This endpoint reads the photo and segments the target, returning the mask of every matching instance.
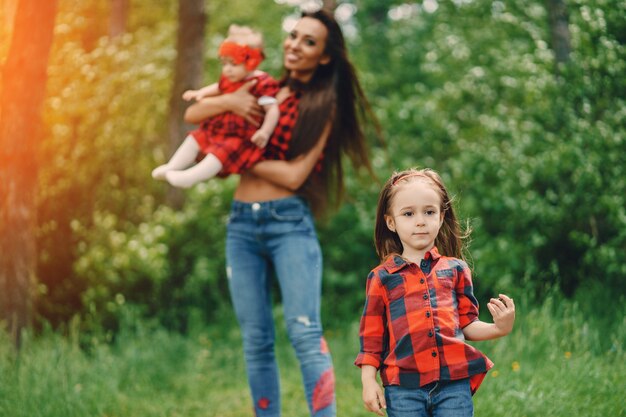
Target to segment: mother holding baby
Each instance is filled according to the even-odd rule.
[[[314,224],[312,212],[321,213],[331,204],[340,202],[344,187],[342,155],[349,156],[353,165],[371,170],[365,139],[360,123],[361,115],[371,115],[354,69],[348,58],[343,34],[332,14],[324,10],[303,13],[283,43],[285,73],[277,96],[281,117],[266,149],[264,159],[242,174],[234,194],[226,237],[226,260],[231,298],[242,333],[247,372],[256,417],[280,417],[280,399],[279,376],[274,349],[275,335],[271,296],[271,271],[275,272],[280,289],[288,335],[299,361],[310,414],[315,417],[331,417],[336,415],[334,374],[329,350],[323,336],[320,311],[322,272],[322,255]],[[234,112],[253,122],[260,112],[254,96],[248,94],[249,84],[236,92],[203,99],[190,107],[185,114],[186,121],[196,124],[207,118],[226,111]]]

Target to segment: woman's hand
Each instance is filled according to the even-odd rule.
[[[199,100],[186,109],[184,118],[187,123],[199,124],[208,118],[210,118],[222,113],[230,111],[244,118],[255,126],[259,126],[258,120],[263,114],[262,108],[258,105],[256,97],[249,92],[250,88],[256,84],[256,80],[251,80],[234,92],[213,96],[205,97]]]
[[[260,124],[258,120],[263,116],[263,109],[258,103],[256,97],[250,93],[250,89],[256,84],[257,80],[252,80],[245,83],[244,85],[234,92],[229,94],[227,98],[228,102],[229,110],[245,119],[253,125],[258,127]]]

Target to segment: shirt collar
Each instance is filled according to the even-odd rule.
[[[394,273],[398,271],[411,264],[411,262],[397,254],[392,254],[387,257],[383,263],[383,267],[390,273]],[[435,261],[441,257],[436,247],[433,247],[430,251],[426,252],[425,257],[426,260],[431,259]]]

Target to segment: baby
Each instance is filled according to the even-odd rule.
[[[181,188],[189,188],[197,183],[219,175],[224,177],[251,167],[254,163],[259,161],[280,116],[277,102],[275,96],[279,88],[278,82],[266,73],[256,69],[264,58],[262,35],[248,27],[231,25],[227,37],[220,47],[218,52],[222,65],[222,71],[219,83],[214,83],[197,90],[188,90],[183,95],[183,99],[199,101],[206,97],[214,96],[235,91],[250,80],[257,80],[249,91],[258,98],[258,103],[265,109],[265,116],[259,129],[241,117],[231,112],[221,113],[204,121],[199,128],[189,134],[167,163],[152,170],[152,177],[159,180],[166,180],[173,186]],[[204,158],[194,166],[189,167],[199,156]]]

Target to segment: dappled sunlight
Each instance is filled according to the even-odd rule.
[[[198,62],[202,79],[186,80],[190,88],[216,81],[221,68],[216,53],[231,22],[254,27],[263,32],[267,57],[261,68],[279,79],[283,73],[283,41],[303,10],[336,3],[335,16],[345,34],[349,55],[384,134],[386,147],[367,131],[376,178],[364,178],[345,164],[347,200],[338,210],[315,224],[324,256],[322,311],[328,346],[333,354],[340,416],[363,416],[359,370],[352,364],[358,351],[358,325],[368,273],[378,262],[372,240],[380,181],[392,172],[415,166],[438,169],[455,197],[461,221],[473,230],[466,250],[481,305],[498,292],[511,293],[519,305],[518,323],[509,338],[475,344],[496,363],[475,399],[477,414],[537,417],[618,415],[624,410],[614,393],[624,374],[624,277],[626,273],[626,176],[624,8],[619,0],[567,2],[570,49],[567,61],[557,63],[547,1],[513,2],[478,0],[383,2],[379,1],[233,0],[203,2],[208,18],[203,34],[204,52]],[[2,133],[0,151],[0,267],[0,292],[28,287],[33,315],[18,362],[11,344],[16,333],[0,333],[0,415],[27,417],[51,410],[45,417],[181,415],[239,417],[251,411],[238,329],[229,295],[224,242],[237,176],[204,182],[177,195],[167,184],[152,180],[151,169],[167,161],[176,146],[172,126],[183,118],[172,110],[178,30],[178,0],[131,0],[122,34],[110,31],[112,0],[59,0],[49,54],[18,61],[40,43],[33,21],[13,23],[18,0],[5,0],[0,7],[0,81]],[[297,416],[304,401],[297,362],[280,319],[280,290],[272,283],[271,294],[276,303],[278,353],[285,386],[285,415]],[[30,267],[19,284],[6,271],[12,261]],[[321,404],[327,400],[329,377],[318,388]],[[30,2],[45,8],[53,2]],[[42,64],[31,74],[29,64]]]

